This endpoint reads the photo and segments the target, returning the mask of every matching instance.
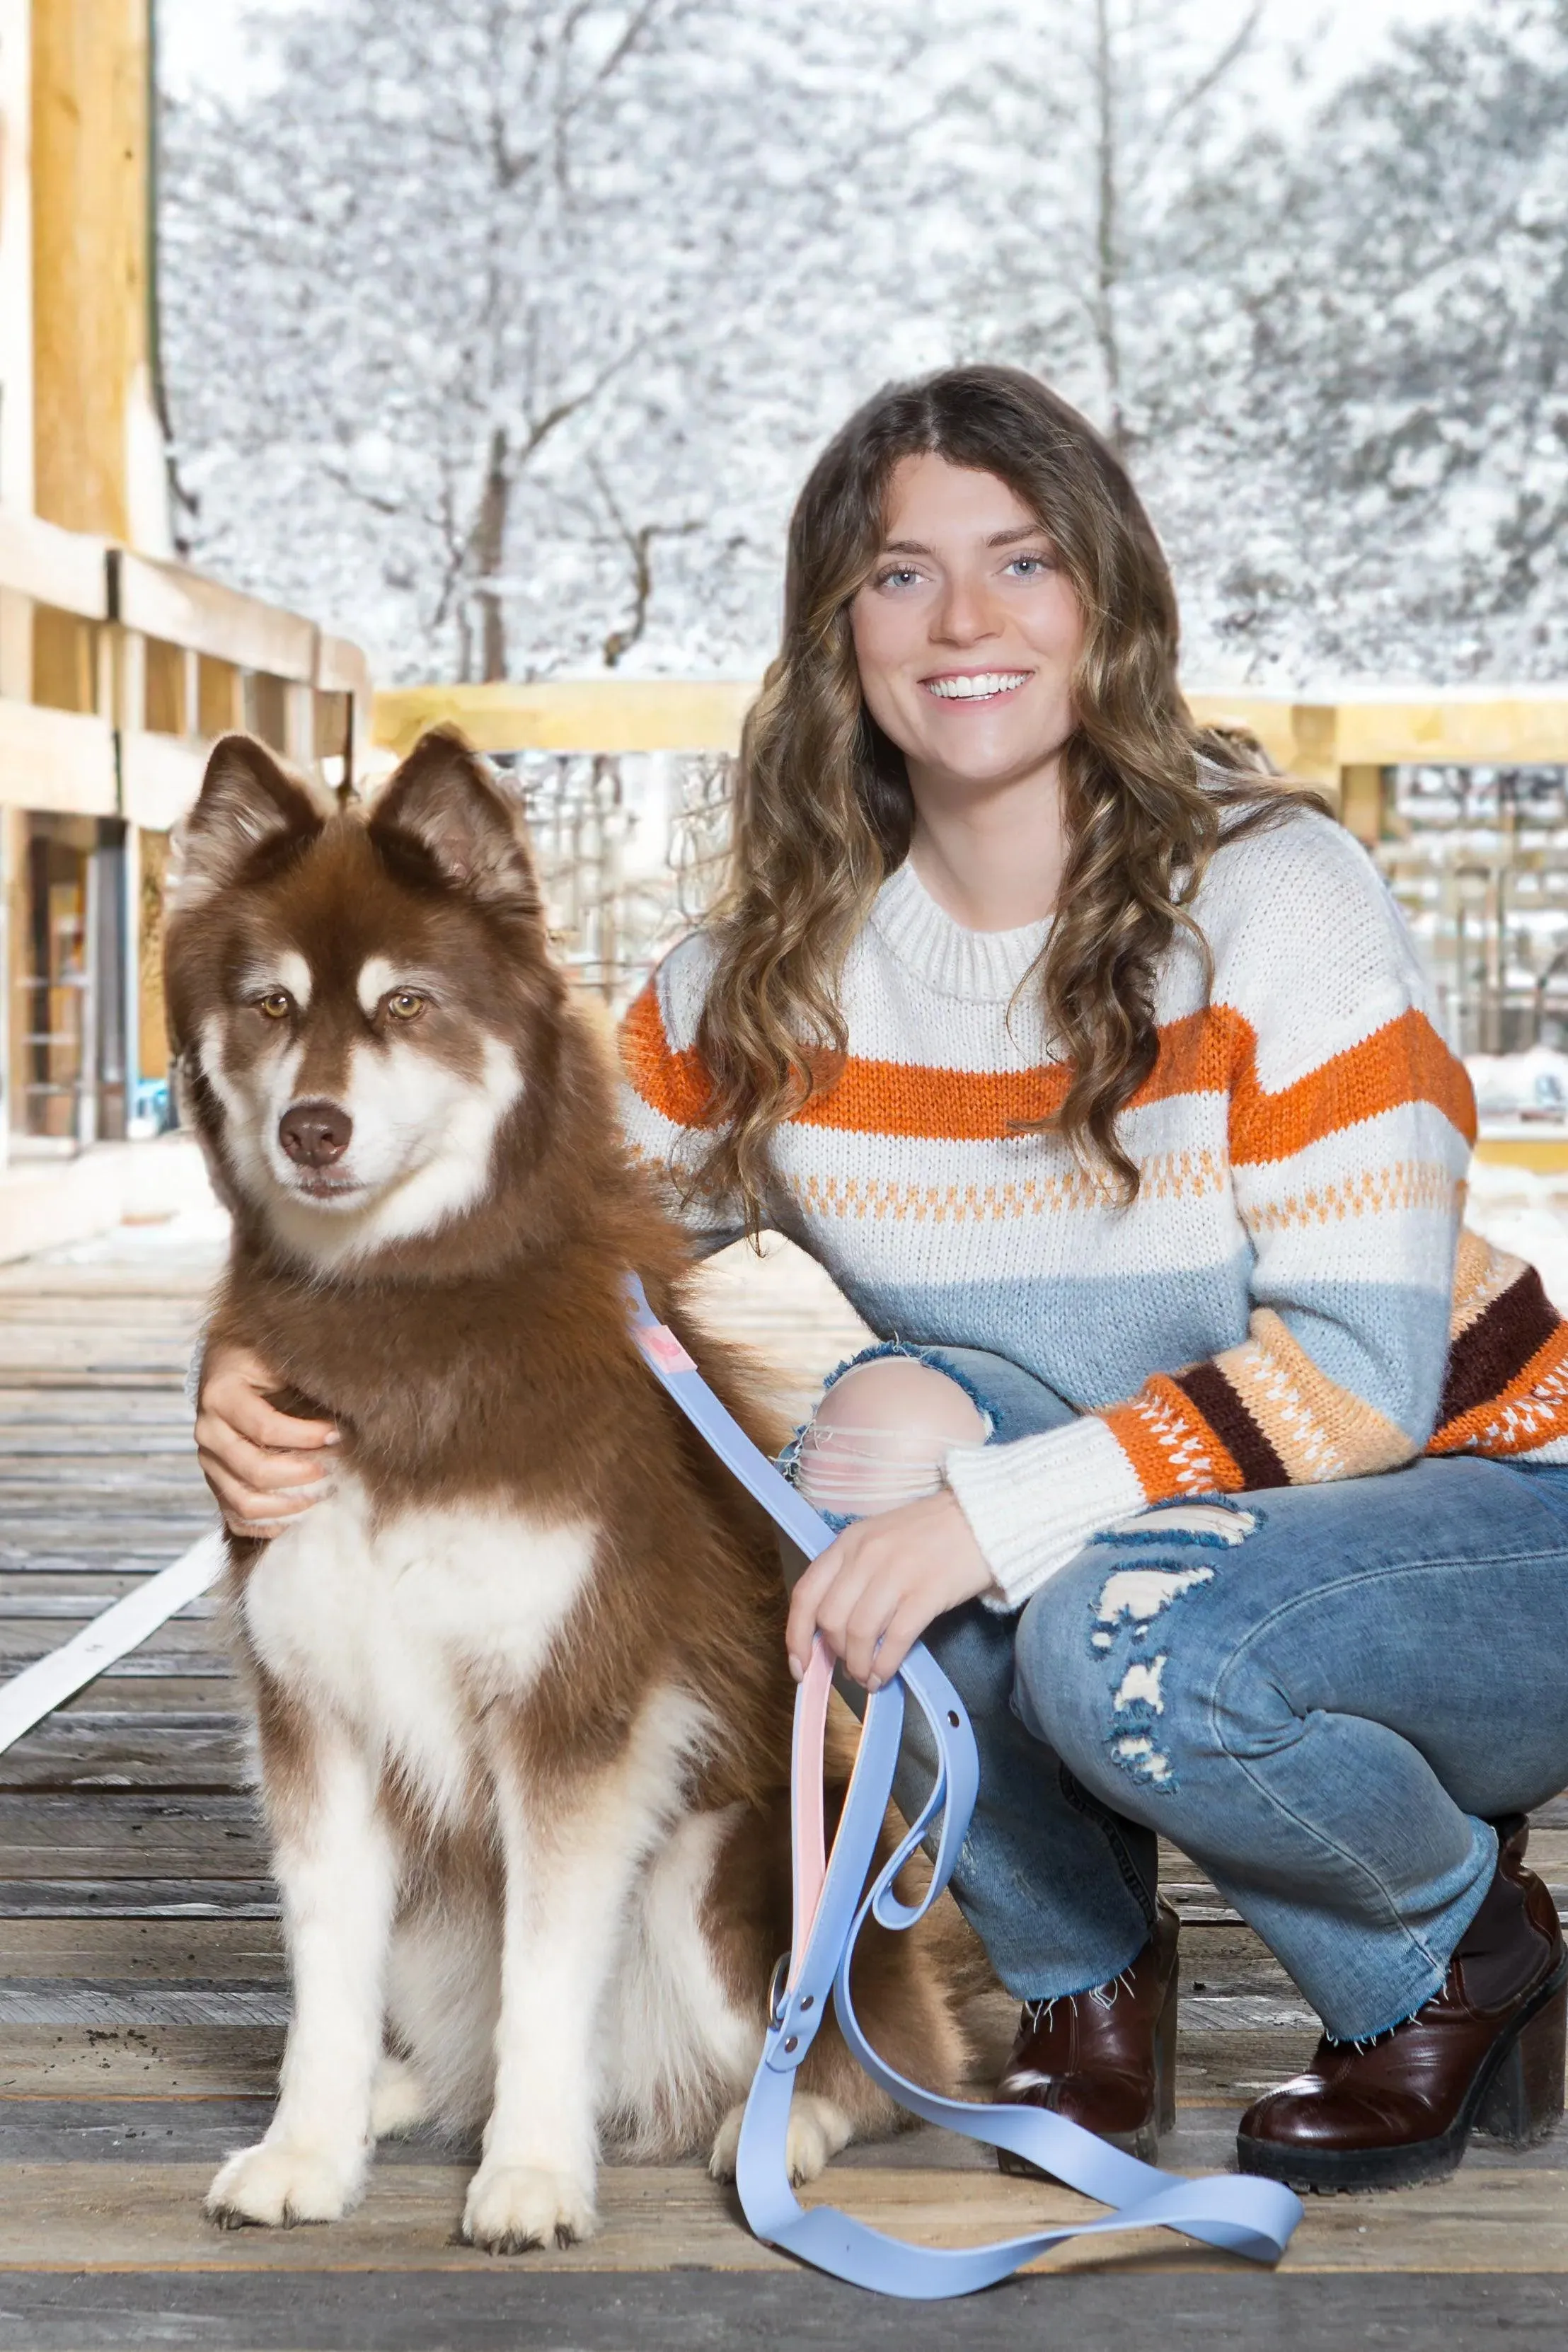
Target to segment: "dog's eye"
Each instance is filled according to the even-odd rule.
[[[286,991],[273,990],[255,1000],[257,1009],[271,1021],[287,1018],[293,1009],[292,1000]]]
[[[402,990],[390,993],[384,1001],[387,1012],[395,1020],[405,1022],[415,1020],[425,1009],[427,1000],[423,994],[412,990]]]

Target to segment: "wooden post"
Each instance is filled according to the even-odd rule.
[[[151,376],[149,171],[151,127],[148,0],[32,0],[32,162],[35,495],[37,512],[65,526],[163,553],[168,547],[167,498]]]
[[[1341,769],[1340,812],[1342,822],[1363,845],[1373,845],[1382,838],[1384,793],[1384,770],[1380,764],[1354,763]]]
[[[0,0],[0,503],[27,512],[33,506],[34,448],[31,142],[31,48],[29,0]]]

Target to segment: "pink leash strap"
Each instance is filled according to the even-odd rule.
[[[792,1751],[793,1932],[787,1988],[793,1990],[798,1980],[819,1908],[827,1869],[824,1800],[824,1770],[826,1720],[834,1663],[819,1636],[815,1641],[807,1670],[797,1691]]]

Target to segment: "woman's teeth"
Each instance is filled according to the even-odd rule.
[[[1023,686],[1030,673],[992,673],[937,677],[923,681],[927,690],[941,699],[978,699],[988,698]]]

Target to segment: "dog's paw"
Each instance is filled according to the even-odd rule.
[[[225,2162],[208,2189],[204,2209],[207,2218],[222,2227],[289,2227],[299,2223],[334,2221],[356,2201],[363,2184],[363,2161],[347,2164],[333,2152],[296,2142],[265,2140],[255,2147],[237,2152]]]
[[[786,2137],[786,2164],[791,2185],[795,2188],[817,2177],[853,2137],[853,2121],[837,2104],[811,2092],[797,2092],[792,2103]],[[734,2180],[744,2105],[738,2104],[730,2110],[718,2128],[709,2159],[709,2173],[715,2180],[726,2183]]]
[[[372,2089],[370,2129],[374,2139],[411,2132],[426,2120],[431,2110],[431,2100],[423,2080],[410,2063],[390,2054],[384,2054],[378,2063]]]
[[[537,2248],[563,2248],[592,2236],[597,2224],[592,2187],[569,2174],[542,2168],[486,2163],[473,2178],[466,2202],[461,2233],[467,2241],[492,2253],[515,2253]]]
[[[741,2130],[745,2111],[744,2103],[739,2103],[731,2108],[720,2125],[711,2147],[708,2168],[710,2175],[717,2182],[729,2183],[735,2179]]]
[[[818,2177],[834,2156],[847,2145],[855,2129],[850,2116],[832,2100],[807,2091],[796,2091],[791,2105],[786,2141],[786,2166],[791,2187],[797,2187]]]

